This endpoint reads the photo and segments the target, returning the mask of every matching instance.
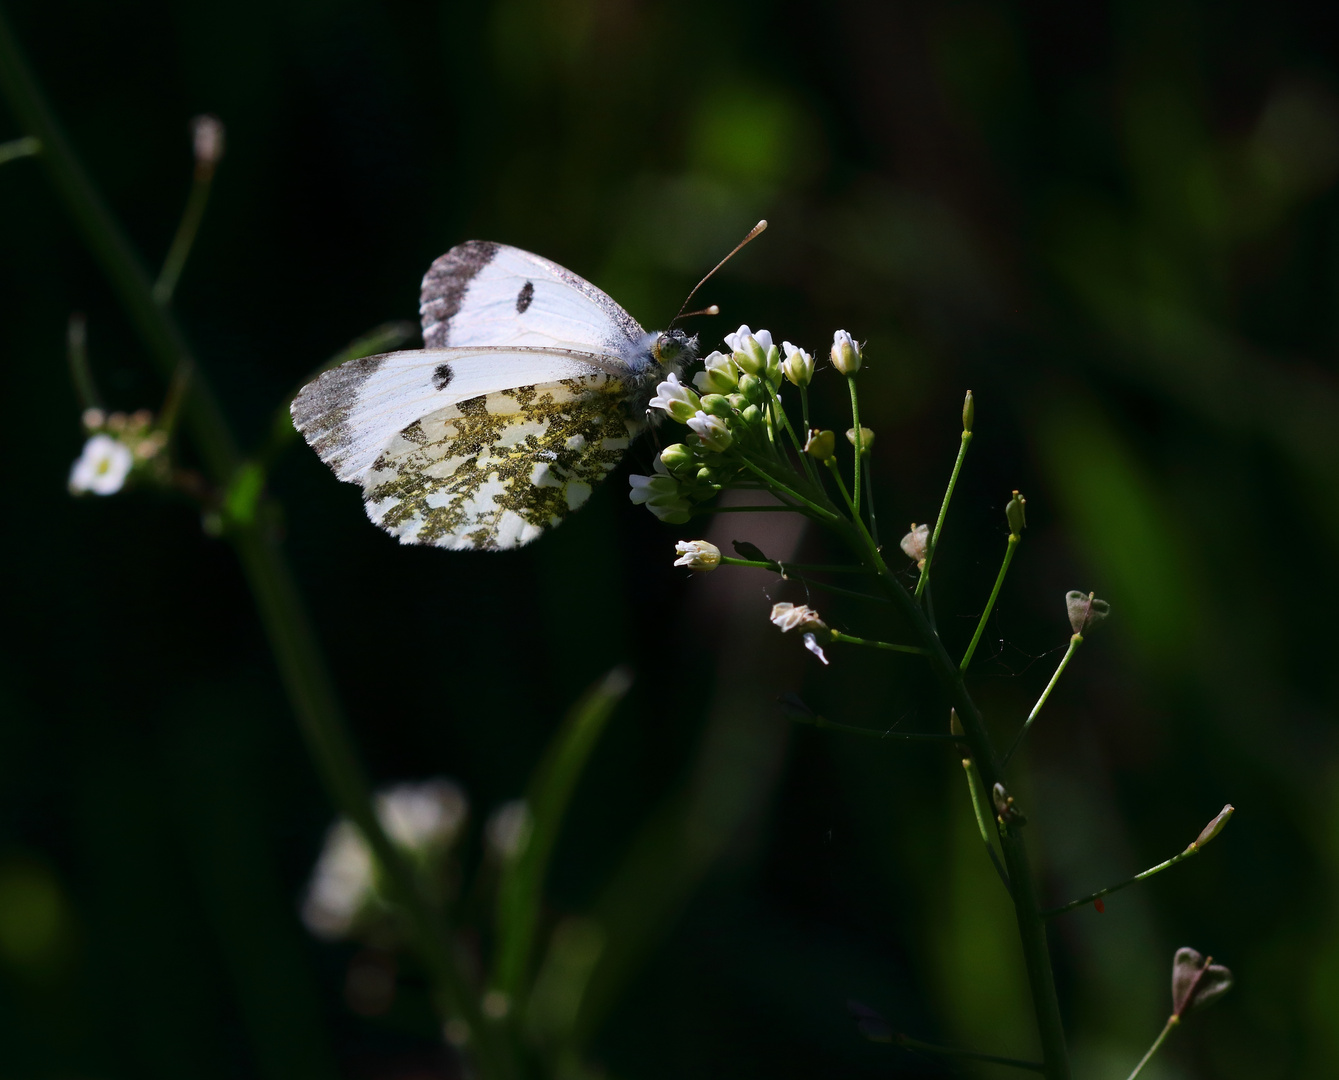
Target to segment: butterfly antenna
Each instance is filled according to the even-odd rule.
[[[671,322],[671,325],[682,317],[687,317],[682,314],[698,290],[737,253],[766,229],[768,224],[765,219],[759,221],[739,243],[690,291],[679,312]],[[709,308],[691,314],[713,314],[718,313]]]

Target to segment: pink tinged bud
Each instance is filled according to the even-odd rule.
[[[1234,807],[1228,803],[1204,828],[1190,847],[1197,849],[1201,848],[1218,836],[1230,820],[1234,812]]]
[[[849,333],[843,330],[839,330],[834,333],[834,337],[830,355],[833,366],[843,375],[853,375],[859,370],[862,360],[860,349]]]

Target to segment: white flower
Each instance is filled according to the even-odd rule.
[[[490,850],[503,861],[509,861],[523,852],[529,840],[533,822],[527,803],[523,798],[504,803],[492,813],[485,824],[485,839]]]
[[[301,919],[315,936],[333,940],[347,935],[361,912],[373,897],[373,861],[371,852],[361,834],[351,822],[341,819],[330,828],[301,907]]]
[[[721,552],[716,546],[704,540],[687,541],[676,542],[676,553],[680,556],[672,565],[685,567],[691,570],[704,572],[713,570],[720,564]]]
[[[925,559],[930,537],[929,532],[929,526],[925,524],[917,525],[912,522],[911,529],[902,539],[899,545],[905,554],[919,565]]]
[[[716,350],[704,359],[704,370],[694,375],[693,384],[701,394],[729,394],[737,391],[739,371],[732,358]]]
[[[699,410],[696,415],[687,421],[687,426],[697,435],[706,449],[713,452],[724,452],[731,445],[733,438],[729,426],[721,419]]]
[[[832,363],[841,374],[851,375],[858,371],[861,365],[862,359],[859,347],[849,334],[843,330],[838,330],[834,334],[831,356]]]
[[[812,356],[802,349],[787,341],[782,344],[782,351],[785,357],[782,367],[785,377],[793,384],[799,387],[805,387],[809,385],[813,377],[815,366]]]
[[[806,629],[810,628],[827,629],[816,611],[806,605],[796,606],[786,601],[774,605],[769,619],[785,633],[795,629]]]
[[[225,130],[222,122],[216,117],[206,114],[197,116],[190,123],[195,158],[198,166],[212,171],[223,155]]]
[[[133,464],[133,454],[127,446],[107,434],[95,434],[86,441],[81,454],[72,467],[68,482],[71,493],[78,494],[89,492],[100,495],[112,495],[121,489]]]
[[[691,503],[681,492],[678,482],[668,474],[664,464],[658,456],[655,462],[655,475],[649,476],[634,474],[629,477],[630,487],[630,500],[637,505],[644,504],[659,519],[668,523],[679,524],[686,522],[690,516]]]
[[[670,372],[665,380],[658,385],[656,395],[648,403],[648,408],[658,408],[664,410],[673,419],[680,423],[686,423],[700,407],[700,400],[694,391],[682,385],[674,372]]]
[[[376,800],[377,815],[390,838],[401,846],[411,851],[441,850],[450,846],[459,833],[468,813],[468,801],[464,791],[456,784],[446,779],[434,779],[419,783],[402,784],[378,793]]]
[[[732,348],[734,361],[746,374],[761,375],[767,367],[769,354],[774,347],[770,332],[761,329],[754,333],[746,324],[740,326],[734,334],[726,335],[724,341]]]

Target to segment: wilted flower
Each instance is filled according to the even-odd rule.
[[[840,329],[834,333],[833,343],[830,356],[833,365],[842,375],[851,375],[858,371],[861,365],[862,359],[861,353],[858,345],[846,331]]]
[[[1174,955],[1172,985],[1174,1016],[1180,1018],[1192,1009],[1208,1004],[1228,991],[1233,986],[1233,975],[1226,966],[1212,963],[1213,957],[1205,957],[1192,948],[1182,946]]]
[[[824,630],[828,629],[815,610],[806,605],[797,606],[788,602],[774,603],[769,619],[785,633],[795,629],[815,629]]]
[[[679,556],[672,565],[685,567],[691,570],[704,572],[713,570],[720,565],[721,555],[719,548],[704,540],[676,542],[676,552]]]
[[[1066,603],[1069,620],[1074,634],[1082,635],[1102,621],[1108,616],[1110,608],[1108,602],[1095,598],[1093,593],[1085,593],[1075,590],[1066,594]]]
[[[99,433],[92,436],[86,441],[80,456],[72,466],[68,482],[69,489],[74,495],[89,492],[100,495],[110,495],[120,491],[133,465],[134,456],[130,448],[118,440],[106,434]]]
[[[724,339],[733,351],[733,359],[740,369],[749,374],[760,375],[765,373],[768,365],[768,354],[774,347],[770,332],[760,329],[755,333],[746,325],[741,325],[735,333],[726,335]]]
[[[658,385],[656,395],[648,403],[648,408],[658,408],[664,410],[671,418],[680,423],[686,423],[700,408],[700,402],[697,394],[692,390],[682,385],[676,373],[670,372],[665,380]]]
[[[787,341],[782,344],[782,351],[785,357],[782,368],[785,378],[798,387],[807,387],[812,380],[815,367],[813,357],[804,350]]]
[[[713,452],[723,452],[728,449],[734,439],[726,422],[719,417],[708,415],[705,411],[698,410],[695,416],[687,420],[687,426],[697,435],[706,449]]]
[[[728,395],[737,389],[739,371],[732,358],[716,350],[704,358],[704,370],[694,376],[693,383],[700,393]]]
[[[900,543],[900,547],[908,557],[921,566],[925,559],[930,537],[930,530],[927,524],[916,525],[912,523],[908,534],[903,537]]]
[[[869,428],[862,425],[860,431],[860,451],[862,455],[870,453],[875,436],[873,431]],[[856,432],[854,427],[846,432],[846,437],[853,447],[856,445]]]

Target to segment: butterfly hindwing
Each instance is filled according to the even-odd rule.
[[[625,414],[625,388],[618,377],[599,372],[559,381],[524,386],[468,399],[422,417],[395,436],[362,479],[369,518],[404,542],[489,550],[525,545],[586,501],[592,490],[621,459],[638,424]]]

